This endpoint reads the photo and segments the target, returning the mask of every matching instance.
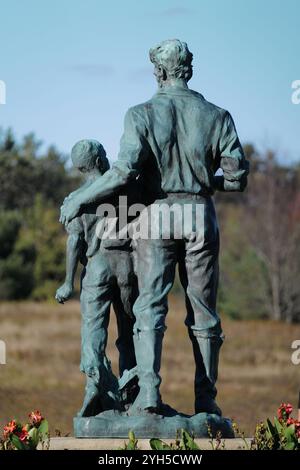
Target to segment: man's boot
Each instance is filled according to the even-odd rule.
[[[190,331],[190,337],[192,342],[196,367],[195,378],[195,413],[205,412],[222,416],[222,413],[215,400],[217,394],[217,390],[215,384],[217,380],[218,374],[219,351],[223,341],[223,336],[219,335],[208,337],[195,335]]]
[[[134,334],[134,342],[137,365],[139,385],[139,393],[136,399],[130,409],[130,413],[145,410],[152,412],[156,412],[159,410],[161,403],[161,398],[159,388],[161,382],[161,378],[159,374],[161,363],[162,344],[164,333],[160,330],[149,330],[145,331],[139,331]]]

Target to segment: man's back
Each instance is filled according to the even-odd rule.
[[[206,101],[202,95],[187,88],[164,88],[156,93],[153,98],[146,102],[130,109],[127,114],[127,118],[130,122],[131,132],[127,133],[130,139],[129,146],[123,141],[119,158],[130,159],[130,146],[135,152],[134,143],[134,138],[143,142],[143,154],[141,158],[142,164],[139,170],[144,175],[152,175],[147,184],[150,188],[156,186],[155,191],[165,193],[182,192],[196,194],[212,194],[214,190],[214,175],[218,168],[222,167],[222,157],[230,158],[230,167],[232,171],[232,180],[236,178],[235,172],[244,169],[244,156],[230,113]],[[145,149],[145,141],[148,145]]]

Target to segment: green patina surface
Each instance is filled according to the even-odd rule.
[[[70,227],[80,225],[76,236],[70,231],[72,243],[68,244],[68,263],[70,273],[74,271],[73,253],[81,253],[76,237],[85,243],[87,260],[84,271],[81,294],[83,324],[82,331],[82,369],[87,375],[86,395],[82,409],[75,421],[75,434],[82,437],[97,436],[125,437],[131,428],[144,437],[168,437],[174,435],[174,430],[184,427],[199,437],[207,435],[207,418],[211,421],[213,430],[223,429],[224,437],[232,435],[230,423],[220,417],[221,411],[215,402],[219,352],[224,337],[216,307],[218,280],[219,233],[212,196],[216,190],[227,191],[243,191],[247,183],[248,165],[238,138],[233,120],[228,112],[210,103],[200,94],[189,89],[187,83],[192,75],[192,55],[186,44],[176,40],[162,42],[150,51],[150,58],[154,65],[159,88],[153,98],[128,110],[118,159],[110,169],[105,167],[106,159],[102,145],[86,140],[73,150],[73,158],[78,168],[92,174],[87,183],[68,197],[61,208],[61,222]],[[135,202],[147,201],[148,207],[177,204],[181,207],[189,205],[196,211],[197,204],[202,206],[203,222],[196,230],[192,225],[178,240],[171,228],[168,238],[135,240],[134,249],[129,239],[128,246],[106,247],[95,238],[94,217],[97,204],[110,200],[124,190],[130,193],[132,185],[139,183],[139,194]],[[160,397],[160,368],[166,315],[168,311],[167,298],[174,281],[176,264],[179,266],[180,279],[186,295],[186,326],[192,343],[195,363],[195,415],[187,418],[175,412],[170,416]],[[121,378],[123,389],[113,375],[105,354],[109,306],[113,302],[118,302],[117,314],[119,330],[120,374],[128,374],[128,380]],[[64,285],[58,292],[58,300],[63,301],[68,286]],[[138,282],[138,294],[135,288],[135,274]],[[224,173],[219,176],[215,174],[220,168]]]

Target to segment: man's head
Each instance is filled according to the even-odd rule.
[[[192,76],[192,64],[193,54],[190,52],[186,43],[176,39],[163,41],[155,47],[150,49],[149,53],[151,62],[155,65],[155,71],[154,73],[160,86],[169,81],[176,79],[180,79],[188,82]]]
[[[71,153],[71,157],[74,167],[77,168],[80,172],[85,173],[93,172],[97,170],[102,174],[106,172],[109,168],[109,163],[107,158],[106,153],[103,147],[98,141],[90,139],[85,139],[76,143],[73,147]]]

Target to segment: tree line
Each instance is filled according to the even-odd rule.
[[[215,196],[221,234],[219,312],[234,318],[269,318],[291,322],[300,321],[300,189],[300,165],[284,165],[273,150],[259,154],[253,145],[245,145],[244,149],[251,166],[248,187],[243,194],[219,193]],[[67,194],[78,186],[81,178],[66,166],[67,157],[52,146],[42,152],[40,143],[32,133],[17,142],[11,130],[0,132],[0,300],[36,299],[43,300],[52,298],[57,287],[64,278],[65,263],[65,230],[58,221],[60,205]]]

